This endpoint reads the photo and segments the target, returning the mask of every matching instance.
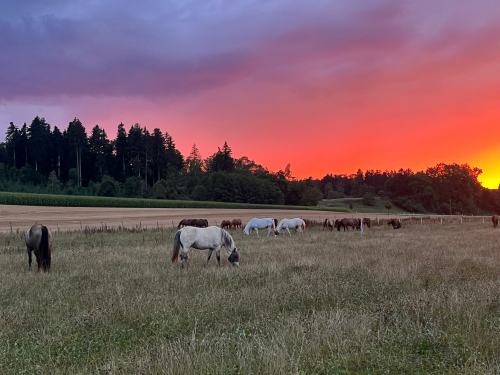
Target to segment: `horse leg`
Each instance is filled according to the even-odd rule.
[[[32,251],[28,246],[27,248],[28,257],[29,265],[29,271],[31,271],[32,259]]]
[[[180,255],[180,264],[181,268],[184,268],[184,261],[186,262],[186,266],[189,267],[188,258],[188,249],[183,248],[183,252]]]
[[[258,228],[254,228],[255,232],[256,232],[258,237],[260,237],[258,230]]]
[[[290,231],[288,227],[285,228],[289,234],[290,237],[291,235]]]
[[[210,259],[213,251],[212,249],[209,249],[208,255],[207,257],[206,264],[208,267],[209,261]]]
[[[218,264],[218,267],[220,267],[220,247],[214,251],[216,251],[216,256]]]

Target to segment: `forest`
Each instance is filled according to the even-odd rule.
[[[182,155],[169,133],[156,128],[151,132],[137,123],[127,128],[122,122],[118,125],[115,139],[110,139],[104,129],[95,124],[89,135],[80,120],[74,118],[64,130],[51,126],[45,119],[36,116],[29,126],[25,123],[20,127],[11,122],[6,133],[5,142],[0,144],[0,190],[18,192],[162,199],[172,199],[248,203],[297,205],[315,206],[320,200],[359,196],[366,205],[373,204],[375,196],[386,198],[407,212],[425,212],[447,214],[477,214],[481,212],[500,212],[500,191],[483,188],[477,179],[482,170],[465,165],[441,163],[424,171],[414,172],[408,168],[396,171],[358,170],[356,174],[328,174],[320,180],[311,178],[300,180],[293,177],[290,164],[274,173],[246,156],[234,159],[232,150],[226,142],[211,155],[203,159],[195,143],[187,156]]]

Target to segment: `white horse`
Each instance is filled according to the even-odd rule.
[[[218,264],[220,268],[220,250],[223,245],[226,251],[229,255],[228,261],[235,266],[239,266],[239,249],[236,248],[234,241],[230,234],[225,230],[215,226],[211,226],[207,228],[200,228],[188,226],[177,231],[174,238],[174,246],[172,258],[173,263],[177,262],[179,255],[180,248],[182,245],[182,252],[180,255],[180,264],[182,268],[184,260],[188,265],[188,252],[191,247],[198,249],[208,249],[207,265],[214,250],[215,250]]]
[[[291,237],[290,229],[297,229],[301,234],[306,227],[305,221],[300,218],[289,219],[283,218],[280,222],[276,230],[277,235],[278,234],[280,233],[282,229],[286,229],[288,232]]]
[[[250,235],[251,231],[254,229],[258,236],[258,229],[263,229],[268,228],[268,237],[271,231],[271,230],[276,231],[276,219],[270,218],[264,218],[260,219],[258,218],[254,218],[248,222],[243,231],[244,235]]]

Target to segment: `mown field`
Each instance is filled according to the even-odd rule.
[[[286,374],[458,373],[484,374],[500,372],[500,230],[481,223],[442,225],[408,225],[397,231],[384,227],[369,228],[364,236],[357,232],[323,232],[314,227],[302,236],[244,237],[240,231],[233,232],[236,243],[241,249],[240,268],[232,268],[224,255],[219,269],[214,258],[205,268],[206,251],[190,249],[190,269],[181,270],[170,261],[174,231],[165,229],[142,232],[112,233],[55,232],[52,273],[46,274],[28,273],[24,245],[19,235],[0,234],[0,265],[2,272],[0,287],[0,374],[38,373],[43,374],[142,374],[157,373],[180,374]]]

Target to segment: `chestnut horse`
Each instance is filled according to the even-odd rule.
[[[231,221],[227,220],[223,220],[221,223],[220,228],[224,229],[228,228],[229,230],[231,227]]]
[[[393,229],[398,229],[402,227],[401,225],[401,221],[398,219],[393,219],[387,222],[388,225],[392,225],[393,227]]]
[[[353,228],[360,229],[360,219],[351,219],[345,218],[338,221],[336,221],[336,226],[338,231],[340,231],[340,230],[341,225],[344,229],[344,232],[350,226]]]
[[[499,216],[497,215],[493,215],[492,218],[492,220],[494,228],[496,228],[498,225],[499,220]]]
[[[235,228],[241,228],[242,224],[242,223],[241,219],[233,219],[231,223],[232,227]]]

